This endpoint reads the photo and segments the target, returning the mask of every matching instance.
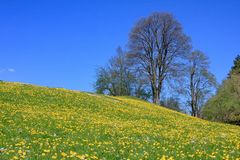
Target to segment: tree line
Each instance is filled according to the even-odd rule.
[[[191,43],[190,37],[185,34],[181,25],[174,17],[174,16],[168,13],[153,13],[152,15],[142,18],[138,21],[130,32],[126,50],[123,50],[120,46],[117,50],[117,55],[110,59],[107,66],[97,68],[97,79],[95,84],[95,88],[97,93],[113,95],[114,96],[134,96],[146,100],[152,101],[153,103],[162,105],[180,111],[181,109],[181,104],[188,107],[188,112],[193,116],[202,117],[202,108],[213,94],[217,86],[216,78],[209,70],[209,60],[206,55],[206,54],[199,50],[193,50]],[[236,76],[231,73],[231,77]]]

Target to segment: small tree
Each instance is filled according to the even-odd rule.
[[[174,110],[180,112],[182,111],[180,107],[180,105],[181,107],[180,102],[178,98],[170,97],[162,100],[161,99],[160,105],[161,103],[161,106]]]
[[[191,115],[193,116],[200,117],[200,114],[201,108],[209,97],[216,86],[216,81],[215,77],[209,70],[209,63],[208,59],[205,55],[205,54],[199,51],[194,51],[187,57],[188,61],[186,66],[185,79],[185,87],[183,84],[182,86],[181,92],[182,90],[187,99],[187,104],[190,108]]]
[[[108,65],[105,67],[100,67],[97,71],[97,79],[95,85],[96,92],[102,94],[107,94],[115,96],[133,96],[146,100],[150,99],[149,98],[149,93],[147,89],[146,81],[144,77],[139,75],[139,71],[135,68],[131,68],[131,64],[129,60],[128,59],[127,54],[119,47],[117,50],[117,55],[110,59]]]
[[[96,72],[97,72],[97,79],[95,83],[94,87],[96,91],[96,93],[101,94],[105,94],[114,95],[115,93],[114,85],[111,80],[111,76],[109,71],[108,68],[104,67],[99,67],[101,68],[98,68]]]
[[[97,80],[95,86],[96,92],[99,93],[106,93],[110,95],[117,96],[121,96],[125,95],[126,96],[131,95],[131,84],[133,83],[134,79],[133,75],[132,74],[129,69],[129,66],[128,66],[126,54],[124,53],[120,47],[117,50],[117,55],[109,60],[109,64],[105,67],[100,67],[97,71]]]
[[[233,65],[229,74],[230,76],[233,75],[240,74],[240,55],[237,55],[237,56],[234,61],[234,65]]]

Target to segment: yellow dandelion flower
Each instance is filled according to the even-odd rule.
[[[55,159],[57,159],[57,157],[58,156],[54,155],[50,158]]]
[[[50,150],[46,150],[45,148],[44,152],[46,153],[50,153]]]
[[[67,154],[63,152],[60,154],[64,157],[68,156],[67,155]]]

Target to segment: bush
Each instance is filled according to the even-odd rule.
[[[209,120],[216,121],[224,122],[234,124],[240,125],[240,75],[231,75],[228,79],[224,81],[222,85],[218,90],[217,94],[207,102],[207,104],[203,108],[202,113],[202,117]]]

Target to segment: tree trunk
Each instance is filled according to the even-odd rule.
[[[160,102],[159,91],[157,91],[156,98],[156,104],[160,104]]]
[[[156,87],[154,86],[152,86],[152,93],[153,103],[155,103],[156,105],[157,101],[157,96]]]
[[[194,101],[191,105],[192,109],[192,116],[197,117],[198,117],[198,115],[196,107],[194,103]]]
[[[160,103],[159,95],[158,94],[154,94],[153,99],[153,103],[157,104],[161,104]]]
[[[159,92],[157,88],[156,87],[153,91],[153,103],[158,104],[160,104]]]
[[[152,85],[152,93],[153,103],[156,104],[160,104],[159,91],[160,90],[156,87],[158,86]]]
[[[157,104],[161,104],[160,103],[161,98],[160,100],[163,86],[163,79],[161,79],[160,81],[159,79],[158,87],[157,96],[158,94],[158,99]],[[160,80],[160,77],[159,78]]]

